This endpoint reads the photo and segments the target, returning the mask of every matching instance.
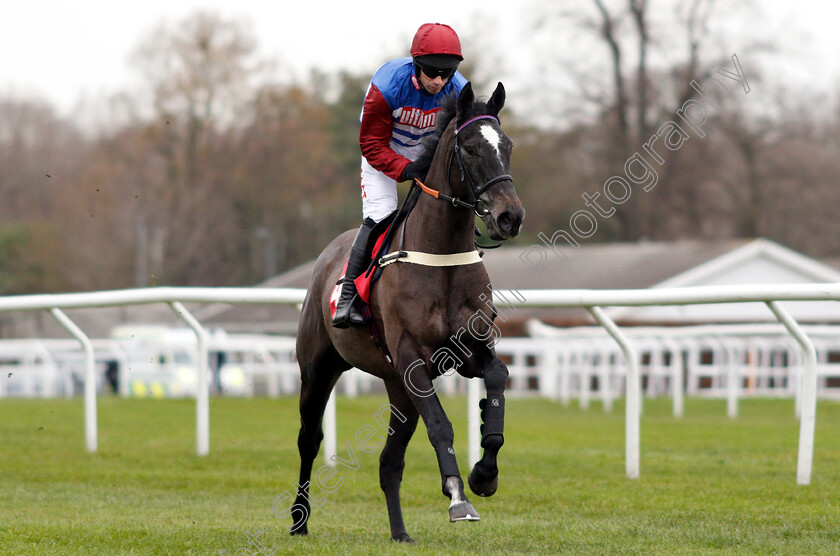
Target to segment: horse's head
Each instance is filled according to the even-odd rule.
[[[505,91],[503,85],[499,84],[487,103],[476,102],[472,88],[469,82],[462,90],[457,100],[455,120],[455,154],[458,160],[461,180],[471,189],[475,202],[476,212],[484,221],[490,238],[494,240],[504,240],[518,235],[525,212],[517,195],[510,174],[510,159],[513,143],[499,124],[498,115],[505,102]]]

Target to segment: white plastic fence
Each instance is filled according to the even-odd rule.
[[[658,327],[627,327],[622,330],[632,342],[640,357],[640,371],[646,397],[672,396],[675,416],[683,415],[683,395],[727,399],[727,412],[731,418],[737,416],[739,399],[746,397],[779,397],[794,398],[797,417],[800,409],[801,349],[780,323],[756,323]],[[521,360],[528,358],[528,366],[510,365],[511,375],[522,373],[528,380],[537,380],[540,395],[567,404],[576,397],[583,409],[587,408],[592,397],[600,398],[606,411],[611,409],[613,397],[623,396],[626,367],[620,350],[605,331],[599,326],[555,327],[533,320],[526,325],[531,338],[501,339],[496,352],[511,353],[508,343],[513,342]],[[840,325],[802,325],[802,329],[814,343],[817,351],[818,397],[840,399]]]
[[[640,388],[639,357],[636,349],[602,308],[614,306],[649,306],[755,302],[764,303],[801,347],[803,354],[799,448],[797,478],[798,484],[809,484],[811,476],[816,406],[816,352],[813,344],[779,302],[798,301],[840,300],[840,284],[795,284],[791,285],[748,285],[636,290],[531,290],[494,292],[494,302],[500,307],[584,307],[620,346],[626,365],[625,456],[627,477],[639,477],[640,429]],[[306,292],[300,289],[234,288],[161,288],[86,293],[37,295],[0,298],[0,311],[24,311],[47,310],[80,342],[86,354],[85,378],[84,382],[86,443],[89,452],[97,449],[96,394],[93,346],[89,338],[64,314],[63,309],[105,307],[157,303],[166,303],[194,330],[197,340],[197,369],[206,369],[208,365],[208,335],[204,328],[183,306],[182,302],[248,304],[278,303],[296,305],[302,303]],[[207,373],[199,372],[196,399],[197,454],[201,456],[209,454],[209,388]],[[478,381],[470,381],[468,390],[470,455],[477,458],[479,429],[477,401],[481,386]],[[325,454],[335,449],[334,398],[328,406],[325,418]]]
[[[187,309],[183,306],[182,302],[211,303],[276,303],[296,305],[302,303],[306,292],[300,289],[206,288],[182,288],[162,287],[157,288],[81,293],[32,295],[0,298],[0,311],[25,311],[48,310],[65,329],[81,343],[86,355],[84,386],[85,412],[85,434],[87,451],[93,452],[97,450],[96,384],[94,352],[91,341],[78,326],[70,320],[61,309],[93,308],[160,303],[167,303],[178,316],[195,332],[197,340],[197,369],[208,369],[208,336],[206,331]],[[209,454],[209,380],[206,372],[199,372],[196,399],[196,431],[197,455],[202,456]]]
[[[537,307],[584,307],[621,347],[627,368],[625,430],[626,450],[625,455],[626,473],[629,478],[639,477],[640,425],[640,382],[638,353],[627,338],[603,310],[603,306],[657,306],[757,302],[764,303],[801,347],[804,361],[802,381],[800,429],[797,474],[797,484],[810,484],[813,456],[813,449],[816,408],[816,352],[813,344],[798,324],[780,305],[780,301],[840,300],[840,284],[793,284],[789,285],[742,285],[683,288],[667,288],[644,290],[560,290],[534,290],[518,292],[516,306]],[[510,304],[511,292],[502,292],[501,296],[494,296],[494,300]]]

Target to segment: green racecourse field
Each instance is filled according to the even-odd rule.
[[[744,400],[737,419],[727,419],[724,401],[688,399],[684,419],[673,418],[668,400],[646,400],[642,426],[641,479],[631,481],[624,476],[624,411],[620,404],[608,415],[596,404],[586,412],[541,399],[508,399],[506,442],[500,457],[500,488],[493,498],[471,497],[482,521],[450,524],[434,455],[421,423],[408,452],[402,492],[406,526],[418,544],[403,547],[390,542],[384,498],[378,486],[378,454],[355,450],[360,469],[339,468],[346,482],[312,513],[309,537],[288,537],[289,518],[278,520],[271,513],[272,501],[297,480],[297,399],[211,399],[211,454],[204,458],[195,457],[195,408],[192,400],[143,400],[102,397],[99,401],[99,452],[93,455],[84,451],[82,400],[0,400],[0,553],[12,555],[51,554],[234,554],[248,543],[244,533],[262,528],[265,548],[278,547],[276,554],[549,554],[837,554],[840,550],[840,403],[819,401],[812,485],[795,485],[798,426],[790,400]],[[384,402],[385,397],[338,398],[338,455],[348,456],[344,446]],[[456,429],[456,446],[462,471],[467,472],[464,398],[441,398]]]

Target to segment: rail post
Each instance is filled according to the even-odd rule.
[[[322,420],[322,424],[324,436],[324,453],[325,463],[332,467],[336,467],[336,462],[330,458],[336,455],[337,443],[337,427],[336,396],[336,388],[332,388],[324,412]]]
[[[97,417],[96,383],[94,349],[91,341],[85,333],[63,312],[57,308],[53,308],[49,311],[61,325],[80,342],[85,354],[84,402],[85,428],[86,445],[87,451],[92,453],[97,451],[98,442]]]
[[[168,303],[174,312],[195,332],[197,340],[197,367],[196,420],[197,456],[206,456],[209,452],[209,410],[208,353],[208,339],[207,332],[195,317],[178,300]]]
[[[816,350],[813,343],[803,331],[796,321],[783,309],[777,301],[767,301],[767,305],[777,318],[800,345],[803,353],[803,372],[801,386],[801,405],[800,428],[797,474],[797,484],[806,485],[810,484],[813,459],[815,426],[817,376],[816,375]]]
[[[628,478],[635,479],[639,477],[640,457],[640,387],[638,357],[635,350],[621,331],[599,306],[591,306],[586,308],[601,326],[609,333],[622,349],[627,370],[626,377],[625,439],[626,471]]]

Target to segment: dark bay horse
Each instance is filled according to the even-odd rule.
[[[496,332],[489,277],[475,249],[475,214],[481,217],[492,240],[503,240],[518,235],[524,212],[509,173],[512,143],[500,125],[497,117],[506,97],[501,82],[487,103],[476,100],[470,83],[455,97],[443,103],[434,135],[426,145],[425,162],[428,166],[424,189],[404,223],[400,251],[428,254],[411,265],[408,260],[386,266],[369,299],[374,321],[393,363],[372,342],[367,327],[338,329],[331,326],[330,297],[348,255],[355,231],[348,231],[332,242],[318,258],[302,310],[296,346],[302,381],[300,403],[301,425],[298,441],[301,463],[298,493],[291,511],[294,521],[292,534],[307,534],[313,462],[323,438],[322,419],[328,398],[341,373],[353,366],[383,379],[388,394],[391,413],[389,427],[373,445],[385,444],[380,456],[380,484],[385,495],[393,540],[411,542],[402,518],[399,494],[406,448],[421,416],[437,456],[444,495],[450,499],[449,521],[480,519],[466,496],[453,449],[454,431],[434,390],[433,379],[453,369],[466,378],[483,378],[488,398],[482,401],[482,456],[469,475],[470,489],[479,496],[490,496],[497,490],[497,454],[503,443],[504,395],[509,370],[495,355]]]

